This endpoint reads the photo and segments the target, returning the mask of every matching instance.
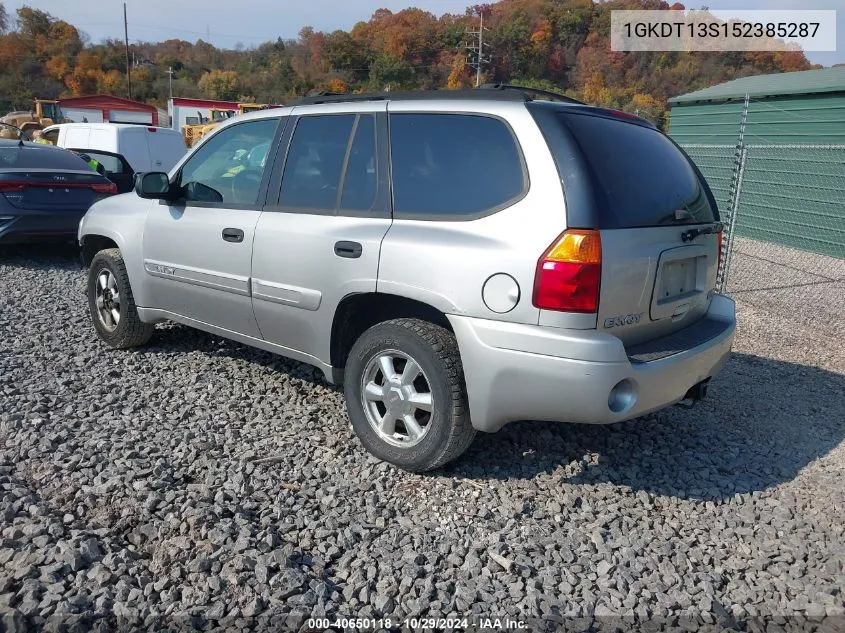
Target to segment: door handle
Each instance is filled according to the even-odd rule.
[[[337,241],[334,246],[334,251],[337,256],[345,258],[357,258],[361,256],[362,252],[362,246],[360,243],[351,241]]]
[[[222,239],[229,242],[238,243],[242,242],[244,238],[244,234],[243,230],[238,229],[234,228],[224,228],[222,232]]]

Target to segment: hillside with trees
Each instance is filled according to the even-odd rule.
[[[413,7],[396,13],[381,9],[348,31],[320,32],[304,25],[295,41],[279,39],[250,48],[220,49],[200,39],[194,43],[178,39],[132,45],[131,97],[164,107],[169,95],[169,67],[175,72],[172,84],[174,96],[280,103],[317,90],[344,91],[420,88],[458,88],[473,85],[475,77],[466,60],[465,30],[478,25],[478,15],[483,13],[492,58],[483,75],[484,81],[519,83],[573,94],[588,102],[635,111],[656,121],[664,116],[665,98],[739,77],[755,74],[809,69],[813,67],[802,53],[614,53],[609,49],[610,11],[615,8],[678,9],[684,6],[655,0],[502,0],[496,3],[469,7],[464,15],[436,15]],[[125,47],[120,38],[92,44],[78,28],[33,7],[22,7],[12,17],[0,3],[0,112],[29,107],[33,97],[50,98],[100,93],[128,96]]]

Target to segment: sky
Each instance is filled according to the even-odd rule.
[[[285,39],[296,37],[301,27],[308,25],[322,31],[348,30],[358,21],[367,20],[376,9],[385,8],[397,11],[412,5],[439,15],[446,13],[463,14],[467,6],[476,4],[478,0],[324,0],[201,0],[197,2],[179,2],[175,0],[126,0],[130,41],[155,41],[177,38],[193,41],[201,38],[221,47],[233,48],[239,43],[245,46],[255,45],[281,37]],[[96,2],[69,2],[65,0],[3,0],[10,15],[22,5],[28,5],[47,12],[74,25],[86,33],[94,44],[108,37],[123,39],[123,0],[100,0]],[[688,9],[706,6],[713,9],[837,9],[837,52],[814,52],[807,55],[812,62],[827,65],[845,62],[845,0],[698,0],[694,3],[682,0]]]

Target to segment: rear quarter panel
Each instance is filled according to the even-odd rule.
[[[512,130],[525,162],[528,182],[526,195],[507,208],[478,219],[446,220],[413,220],[396,217],[382,245],[377,291],[405,296],[425,302],[446,313],[523,323],[538,324],[539,312],[532,302],[534,276],[538,259],[565,227],[566,217],[563,194],[556,166],[540,130],[522,103],[481,102],[428,102],[421,111],[419,103],[398,101],[390,103],[389,112],[454,113],[492,115],[505,121]],[[489,277],[501,273],[511,275],[519,286],[518,304],[506,314],[494,312],[485,304],[481,291]],[[484,187],[484,182],[478,182],[477,187]]]

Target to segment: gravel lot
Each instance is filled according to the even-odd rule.
[[[459,463],[433,475],[410,475],[377,462],[363,451],[348,428],[340,391],[325,385],[316,370],[179,326],[160,326],[150,347],[134,352],[108,351],[96,338],[85,309],[83,269],[68,251],[32,247],[0,250],[0,611],[7,631],[81,623],[77,616],[116,615],[134,624],[220,622],[232,629],[267,621],[292,628],[306,616],[477,616],[519,619],[534,629],[565,624],[579,630],[624,616],[655,626],[684,625],[688,616],[726,628],[753,630],[762,625],[841,631],[845,622],[845,362],[844,346],[756,294],[754,303],[740,300],[740,328],[735,354],[705,403],[691,410],[675,408],[652,418],[609,427],[519,422],[492,436],[481,436]]]

